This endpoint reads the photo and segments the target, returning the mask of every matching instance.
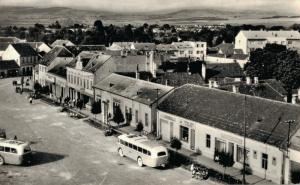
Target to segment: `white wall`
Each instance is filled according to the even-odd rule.
[[[208,126],[204,124],[199,123],[184,119],[173,115],[158,111],[158,133],[162,135],[166,134],[169,135],[169,133],[165,133],[165,131],[161,130],[160,119],[162,119],[168,122],[173,122],[173,136],[180,138],[180,125],[185,126],[189,128],[189,134],[191,134],[191,129],[195,129],[195,150],[198,149],[203,153],[201,154],[212,159],[213,159],[215,148],[215,142],[216,138],[217,138],[226,142],[226,146],[228,149],[228,142],[234,143],[234,160],[236,160],[237,152],[237,145],[243,147],[243,137],[226,131]],[[253,174],[273,181],[279,184],[281,181],[283,154],[279,149],[273,146],[269,145],[250,139],[246,139],[246,148],[250,150],[249,157],[249,164],[253,171]],[[265,171],[262,167],[261,160],[262,162],[262,153],[268,154],[268,169]],[[189,141],[187,142],[182,141],[182,146],[187,149],[191,150],[191,137],[189,137]],[[209,148],[206,147],[206,134],[211,135],[211,147]],[[242,169],[242,163],[235,162],[234,167]],[[276,165],[271,164],[274,156],[276,159]],[[256,160],[254,157],[254,150],[257,154]]]
[[[9,45],[2,55],[2,59],[5,60],[15,60],[18,65],[21,66],[21,59],[19,53],[11,46],[13,45]]]
[[[228,58],[223,57],[219,57],[207,55],[205,58],[205,62],[208,64],[212,64],[227,63],[237,63],[242,67],[240,68],[244,68],[244,65],[250,61],[247,59],[243,60]]]

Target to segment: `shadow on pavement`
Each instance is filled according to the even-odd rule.
[[[58,161],[63,159],[67,156],[65,155],[50,153],[35,151],[33,151],[32,154],[31,162],[29,166],[33,166],[40,165],[44,164]]]

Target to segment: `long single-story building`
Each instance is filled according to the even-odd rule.
[[[175,89],[159,104],[157,119],[158,136],[161,136],[163,140],[169,141],[174,137],[180,139],[184,148],[193,151],[201,151],[201,154],[215,160],[221,151],[231,154],[234,162],[234,167],[242,169],[244,157],[248,169],[251,169],[253,174],[272,181],[276,183],[291,183],[290,178],[292,171],[289,165],[299,166],[300,151],[295,146],[292,151],[287,149],[288,136],[294,136],[291,145],[296,145],[298,140],[294,138],[297,132],[299,136],[300,106],[251,96],[188,84]],[[244,145],[244,129],[246,125],[246,136]],[[289,125],[286,121],[295,120]],[[244,146],[246,149],[246,154],[244,154]]]
[[[173,87],[162,85],[120,75],[112,73],[94,86],[95,92],[95,101],[101,102],[102,111],[98,118],[104,123],[108,123],[109,119],[113,118],[115,114],[117,109],[120,109],[123,115],[125,120],[124,122],[130,125],[135,127],[138,123],[142,123],[145,131],[150,132],[156,131],[156,108],[160,101],[162,101],[166,96],[173,88]]]

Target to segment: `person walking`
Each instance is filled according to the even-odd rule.
[[[29,102],[31,105],[33,100],[32,96],[30,96],[29,101]]]

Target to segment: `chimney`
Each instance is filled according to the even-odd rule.
[[[251,85],[252,81],[251,83],[251,79],[248,75],[246,78],[246,83],[247,85]]]
[[[77,59],[76,66],[75,68],[79,70],[82,70],[83,68],[80,54]]]
[[[292,97],[292,104],[296,104],[297,102],[298,94],[293,94]]]
[[[258,77],[254,77],[254,84],[257,84],[255,85],[259,84],[259,80]]]
[[[205,81],[206,79],[206,65],[203,61],[202,66],[202,74],[201,72],[203,80]]]
[[[232,92],[234,93],[238,93],[239,92],[239,88],[235,85],[233,85],[232,88]]]
[[[212,88],[213,86],[213,81],[211,80],[209,80],[209,88]]]

